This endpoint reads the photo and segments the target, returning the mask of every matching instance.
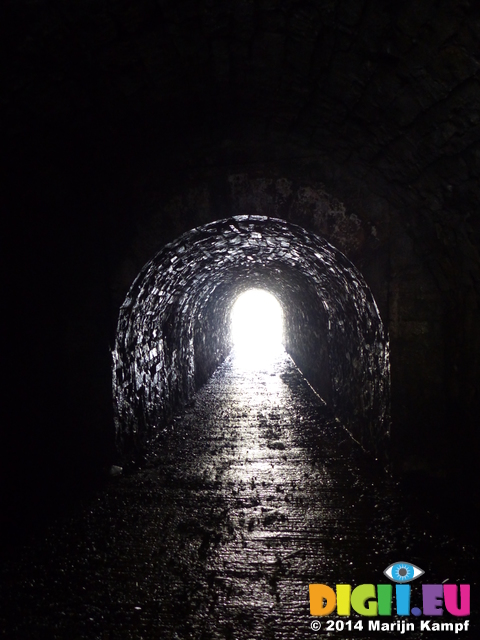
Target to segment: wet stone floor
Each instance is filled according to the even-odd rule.
[[[369,631],[367,617],[328,617],[332,622],[309,615],[309,583],[340,584],[389,583],[382,571],[394,561],[409,561],[423,569],[428,583],[473,583],[472,567],[477,554],[473,546],[442,532],[435,517],[403,498],[396,484],[383,475],[334,420],[284,351],[257,369],[231,355],[196,396],[195,403],[162,432],[142,468],[111,479],[107,487],[75,513],[51,525],[48,530],[3,564],[1,572],[0,635],[10,640],[49,639],[162,639],[229,640],[329,638],[479,638],[478,629],[457,633],[420,632],[420,618],[402,618],[415,624],[415,631]],[[412,606],[419,604],[420,586],[412,583]],[[348,628],[348,622],[363,624],[363,631]],[[322,623],[321,631],[312,630],[313,621]],[[381,620],[400,620],[394,615]]]

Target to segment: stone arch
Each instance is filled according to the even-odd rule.
[[[175,411],[186,403],[226,356],[229,350],[229,315],[232,304],[241,292],[251,287],[260,286],[272,292],[283,306],[285,318],[286,348],[312,385],[331,406],[338,419],[366,449],[385,460],[387,438],[389,434],[389,365],[388,342],[374,298],[360,273],[344,255],[319,236],[283,220],[259,216],[236,216],[193,229],[164,247],[144,267],[132,285],[120,311],[113,360],[113,387],[117,442],[122,451],[142,450],[154,436],[157,428],[169,420]]]

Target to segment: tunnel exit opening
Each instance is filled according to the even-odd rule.
[[[230,315],[230,332],[235,358],[237,362],[254,367],[261,366],[283,350],[284,338],[283,310],[277,298],[267,290],[255,288],[242,292],[234,302]]]

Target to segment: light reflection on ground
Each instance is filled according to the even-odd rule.
[[[412,523],[412,514],[400,507],[394,489],[374,474],[316,396],[286,354],[280,352],[269,362],[247,369],[233,353],[198,394],[194,405],[165,428],[142,469],[115,479],[98,499],[72,518],[51,528],[43,541],[27,549],[22,559],[11,559],[0,568],[0,627],[7,638],[81,638],[195,640],[298,640],[311,637],[308,588],[310,582],[358,584],[384,582],[383,569],[398,559],[415,561],[427,571],[431,584],[453,577],[455,582],[473,583],[468,570],[473,555],[464,547],[459,557],[457,541]],[[427,637],[417,632],[409,634],[409,640]],[[354,638],[369,638],[369,634],[357,633]],[[322,634],[340,639],[342,634]]]

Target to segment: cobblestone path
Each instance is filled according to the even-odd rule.
[[[403,499],[397,487],[376,468],[335,421],[284,351],[259,369],[251,368],[231,355],[197,395],[194,403],[162,432],[142,468],[111,480],[106,489],[73,515],[51,526],[48,531],[2,566],[0,633],[9,640],[146,639],[228,639],[395,638],[401,633],[368,631],[367,617],[337,618],[345,628],[329,631],[323,619],[321,633],[312,630],[308,593],[308,583],[338,584],[385,583],[384,569],[394,561],[410,561],[424,570],[426,582],[474,583],[475,549],[440,531],[437,520]],[[410,615],[417,628],[405,638],[432,638],[432,634],[419,632],[419,620]],[[458,635],[441,632],[442,640],[452,637],[477,638],[474,630]],[[362,622],[364,630],[348,630],[347,621]],[[420,589],[412,583],[412,607]]]

